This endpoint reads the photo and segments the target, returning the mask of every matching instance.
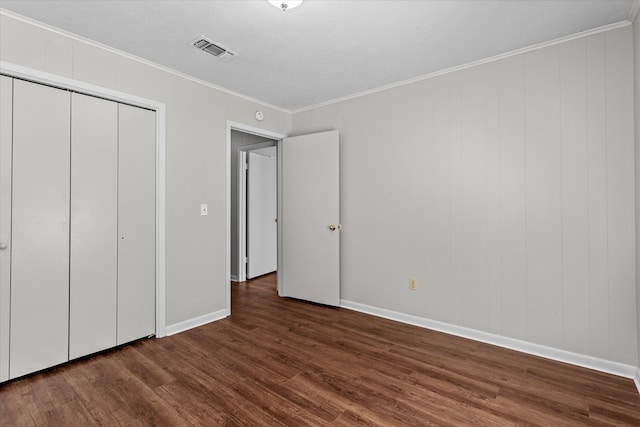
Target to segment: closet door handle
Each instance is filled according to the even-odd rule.
[[[3,243],[0,243],[0,250],[4,250],[8,248],[8,245]]]

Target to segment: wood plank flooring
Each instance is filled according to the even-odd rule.
[[[274,274],[233,286],[233,313],[230,318],[166,338],[145,340],[0,386],[0,426],[89,426],[94,425],[157,426],[326,426],[527,425],[558,426],[569,425],[640,425],[640,398],[633,381],[350,311],[276,297]]]

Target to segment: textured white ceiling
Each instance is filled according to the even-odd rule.
[[[298,8],[283,13],[263,0],[206,1],[34,1],[0,0],[0,7],[129,53],[237,92],[289,110],[294,110],[449,68],[568,35],[627,20],[634,0],[535,0],[355,1],[307,0]],[[189,42],[202,34],[239,53],[239,57],[226,63],[192,47]]]

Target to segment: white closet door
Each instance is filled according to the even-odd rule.
[[[119,179],[118,202],[118,300],[117,343],[121,344],[155,333],[155,155],[155,112],[120,104],[119,109]]]
[[[9,337],[10,315],[10,293],[11,217],[11,171],[12,149],[12,124],[13,94],[13,81],[10,77],[0,76],[0,382],[9,380]]]
[[[71,218],[70,265],[69,359],[97,352],[116,345],[117,256],[118,126],[118,103],[75,93],[72,95],[71,132]]]
[[[13,186],[12,231],[10,377],[13,378],[67,361],[68,357],[69,271],[70,138],[70,96],[69,92],[15,79],[14,83],[13,138]]]

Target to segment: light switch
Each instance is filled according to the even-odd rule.
[[[206,204],[201,204],[200,208],[200,212],[202,216],[204,216],[208,215],[208,205]]]

